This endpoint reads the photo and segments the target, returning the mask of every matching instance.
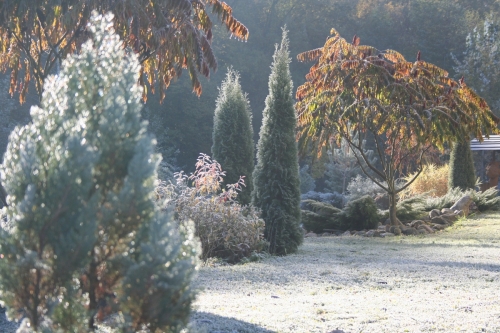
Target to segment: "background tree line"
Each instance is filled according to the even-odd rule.
[[[247,92],[253,114],[253,129],[255,143],[261,124],[265,98],[268,92],[269,61],[274,51],[274,43],[280,39],[282,25],[286,24],[289,31],[290,53],[293,59],[298,53],[322,46],[332,26],[344,37],[360,36],[362,44],[372,45],[380,49],[396,49],[408,59],[414,59],[420,50],[422,58],[450,72],[452,77],[458,75],[453,68],[457,66],[450,53],[463,60],[467,36],[477,25],[481,28],[485,18],[500,11],[500,2],[493,0],[394,0],[319,0],[307,3],[296,0],[251,0],[245,1],[227,0],[227,4],[231,6],[234,14],[251,32],[246,43],[231,38],[224,25],[214,19],[214,37],[212,47],[217,58],[219,71],[211,74],[209,81],[202,76],[203,93],[199,98],[193,97],[191,81],[186,73],[176,82],[172,82],[166,92],[166,99],[161,104],[159,93],[149,95],[143,116],[152,120],[151,129],[159,140],[163,155],[179,167],[192,172],[193,164],[200,152],[209,153],[212,145],[213,114],[219,86],[224,78],[226,67],[231,66],[241,74],[241,86]],[[35,89],[31,89],[23,106],[14,99],[10,101],[6,89],[2,89],[0,95],[3,107],[0,140],[1,153],[5,150],[8,133],[14,124],[27,122],[29,106],[38,102],[37,96],[33,96]],[[299,86],[308,70],[308,66],[293,60],[290,67],[295,87]],[[1,86],[9,86],[8,71],[0,80]],[[474,88],[472,81],[466,77],[466,81]]]

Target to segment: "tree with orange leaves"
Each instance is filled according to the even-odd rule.
[[[299,54],[298,61],[316,61],[306,76],[306,82],[297,89],[298,139],[301,152],[312,146],[319,152],[333,140],[339,143],[342,138],[349,143],[365,172],[374,182],[389,194],[391,224],[399,224],[396,214],[397,194],[411,184],[421,172],[426,154],[434,147],[441,149],[450,142],[467,141],[472,136],[479,138],[497,131],[498,118],[493,114],[485,101],[466,85],[463,78],[457,82],[449,77],[446,71],[422,60],[420,51],[415,62],[408,61],[399,53],[393,50],[381,51],[373,47],[360,45],[360,38],[356,36],[349,43],[332,28],[331,34],[323,47]],[[370,162],[359,142],[369,138],[374,141],[379,159],[378,165]],[[401,169],[411,164],[417,172],[405,185],[397,187],[396,181],[401,175]],[[360,140],[353,140],[357,135]]]
[[[248,29],[233,17],[232,10],[225,2],[218,0],[137,0],[125,1],[103,0],[45,0],[39,1],[11,0],[0,2],[0,68],[4,71],[11,69],[10,94],[20,93],[20,103],[24,102],[30,82],[34,81],[37,92],[41,96],[45,78],[53,72],[67,55],[74,54],[89,37],[88,24],[93,9],[102,14],[112,12],[115,18],[115,30],[128,48],[138,54],[141,65],[140,83],[145,89],[148,85],[153,93],[157,84],[162,101],[172,79],[179,77],[183,69],[187,69],[192,82],[193,92],[199,96],[202,91],[199,74],[208,77],[210,72],[217,70],[217,63],[211,45],[213,24],[209,14],[209,8],[236,38],[245,41],[248,37]],[[143,99],[148,91],[144,89]]]

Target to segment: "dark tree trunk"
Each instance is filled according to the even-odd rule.
[[[96,251],[92,250],[92,261],[91,261],[88,275],[89,281],[89,308],[88,308],[90,316],[89,321],[89,329],[93,332],[95,329],[95,322],[94,318],[96,314],[97,310],[97,299],[96,290],[98,286],[97,266],[98,266],[95,256],[95,252]]]
[[[389,197],[389,216],[391,224],[392,225],[399,225],[399,221],[396,214],[396,207],[397,201],[396,194],[393,190],[393,192],[388,193]]]

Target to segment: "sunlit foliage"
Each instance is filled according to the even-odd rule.
[[[0,8],[0,69],[11,69],[10,93],[20,91],[20,101],[24,101],[30,80],[34,79],[37,91],[41,95],[45,80],[66,56],[79,50],[82,44],[89,36],[88,24],[92,9],[104,13],[111,11],[115,16],[115,30],[127,47],[137,53],[141,64],[139,81],[144,88],[149,86],[154,93],[156,84],[162,100],[171,80],[180,76],[182,69],[187,69],[191,78],[193,90],[199,96],[203,90],[197,75],[209,76],[211,71],[217,70],[217,63],[211,47],[213,22],[210,18],[210,9],[236,38],[246,40],[249,34],[247,28],[233,17],[232,10],[225,2],[218,0],[133,0],[129,1],[97,0],[82,1],[78,0],[46,0],[40,1],[25,0],[1,1]]]
[[[422,60],[419,51],[414,62],[407,61],[401,54],[393,50],[380,51],[370,46],[360,45],[360,39],[356,35],[349,43],[332,28],[331,34],[323,47],[297,55],[300,61],[317,61],[306,76],[306,82],[296,90],[300,150],[313,146],[319,152],[333,140],[339,144],[343,137],[355,151],[359,160],[366,162],[365,173],[390,195],[391,201],[391,222],[398,223],[395,215],[396,195],[412,182],[402,187],[396,187],[396,180],[402,170],[417,170],[415,177],[420,173],[426,153],[433,147],[443,148],[446,143],[467,140],[471,135],[481,138],[485,134],[495,132],[497,119],[493,114],[484,99],[467,86],[463,78],[458,81],[451,79],[446,71]],[[370,163],[360,143],[369,138],[374,140],[381,167]],[[353,139],[359,135],[359,142]]]
[[[196,256],[192,228],[178,230],[176,223],[157,209],[154,192],[159,155],[154,154],[154,139],[146,133],[146,124],[141,121],[141,87],[137,85],[139,63],[135,55],[126,55],[119,38],[113,31],[112,15],[100,16],[94,15],[88,28],[94,38],[82,45],[80,54],[68,57],[63,63],[60,76],[48,76],[41,106],[31,108],[32,123],[13,130],[1,170],[1,178],[7,192],[8,207],[4,209],[8,226],[0,230],[0,288],[3,292],[2,297],[15,318],[25,313],[35,331],[44,327],[49,331],[86,332],[112,313],[125,312],[124,332],[137,332],[146,324],[152,332],[177,332],[186,324],[194,294],[189,285],[195,266]]]

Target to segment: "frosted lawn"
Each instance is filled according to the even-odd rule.
[[[370,238],[348,237],[307,238],[297,254],[284,257],[268,257],[260,262],[233,266],[202,267],[194,285],[203,289],[196,302],[191,324],[198,332],[330,332],[338,328],[346,333],[359,332],[500,332],[500,213],[490,213],[458,222],[455,226],[441,233],[419,237]]]

